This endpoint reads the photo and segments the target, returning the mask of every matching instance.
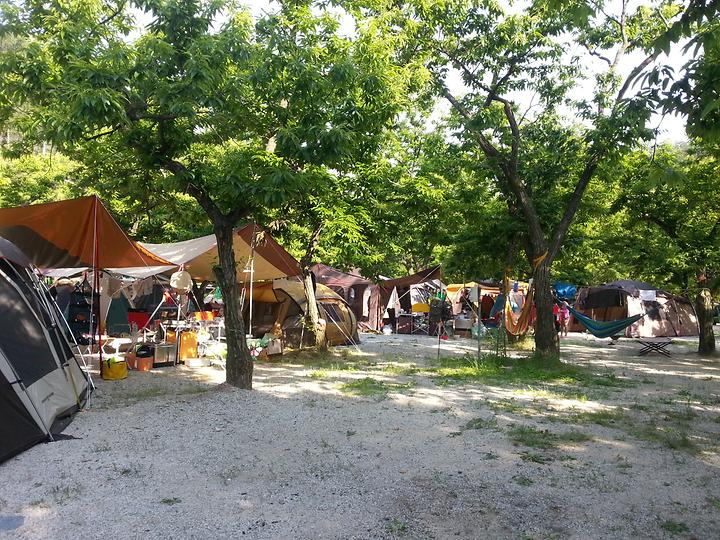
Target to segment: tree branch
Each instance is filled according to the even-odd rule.
[[[633,69],[626,79],[618,94],[616,98],[616,103],[623,99],[624,95],[629,88],[632,83],[639,74],[649,65],[654,61],[656,54],[650,54],[639,64]]]
[[[104,132],[103,132],[90,136],[85,136],[82,138],[86,141],[92,141],[111,134],[117,131],[118,131],[119,127],[116,127]]]
[[[599,163],[601,155],[599,152],[594,152],[586,164],[569,202],[562,217],[555,230],[548,252],[547,260],[550,264],[556,256],[577,211],[583,195]]]
[[[483,134],[470,126],[467,126],[469,131],[473,134],[478,143],[485,154],[490,157],[496,158],[502,155]],[[444,85],[441,85],[441,91],[446,99],[450,102],[453,107],[468,123],[472,122],[473,118],[469,111],[447,90]]]

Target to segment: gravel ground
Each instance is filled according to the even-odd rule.
[[[225,373],[214,368],[162,368],[149,373],[132,372],[124,382],[100,381],[90,408],[79,414],[59,442],[39,445],[0,465],[0,538],[254,538],[258,539],[451,538],[720,538],[720,362],[697,357],[692,340],[677,340],[671,347],[673,358],[635,356],[639,346],[631,340],[615,344],[574,335],[563,341],[563,359],[606,375],[603,384],[564,394],[547,382],[534,385],[490,384],[462,380],[443,384],[433,372],[416,371],[437,358],[437,342],[429,337],[364,335],[359,349],[340,348],[321,358],[285,358],[282,363],[257,363],[254,391],[236,390],[221,383]],[[339,385],[371,377],[381,386],[374,395],[356,396],[344,392]],[[476,342],[457,338],[441,344],[443,357],[475,352]]]

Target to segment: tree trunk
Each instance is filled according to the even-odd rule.
[[[306,299],[306,315],[305,319],[306,325],[306,330],[310,337],[310,343],[314,346],[321,347],[325,347],[325,329],[320,327],[319,321],[320,319],[313,283],[312,274],[308,266],[304,265],[302,269],[303,273],[303,281]]]
[[[214,230],[217,240],[217,247],[220,266],[214,268],[223,296],[226,340],[227,346],[226,373],[226,382],[233,386],[245,389],[252,389],[253,363],[247,344],[240,300],[240,294],[236,276],[236,265],[233,247],[233,224],[227,222],[222,224],[214,223]]]
[[[326,347],[325,334],[325,327],[321,327],[319,322],[320,320],[312,274],[310,270],[310,266],[319,242],[320,235],[324,226],[324,221],[321,219],[317,219],[307,244],[305,253],[300,261],[302,270],[303,280],[306,302],[305,326],[309,336],[309,341],[312,346],[321,347]]]
[[[538,265],[533,274],[533,285],[535,289],[536,320],[535,325],[535,335],[536,351],[542,355],[555,356],[559,355],[559,339],[555,327],[553,311],[553,304],[554,302],[551,290],[551,284],[549,263],[547,259]]]
[[[713,327],[713,320],[712,297],[709,289],[701,289],[696,296],[695,307],[698,319],[699,329],[699,342],[698,353],[703,354],[711,354],[715,352],[715,339]]]

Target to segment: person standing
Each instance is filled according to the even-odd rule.
[[[568,326],[570,314],[568,306],[564,301],[559,309],[559,314],[558,314],[561,334],[564,338],[568,336]]]
[[[559,309],[557,302],[553,302],[553,314],[554,322],[556,333],[560,333]]]

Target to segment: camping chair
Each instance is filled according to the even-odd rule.
[[[430,305],[426,303],[416,303],[411,306],[411,312],[412,316],[411,323],[411,334],[422,334],[427,335],[429,330],[428,315],[430,311]]]

